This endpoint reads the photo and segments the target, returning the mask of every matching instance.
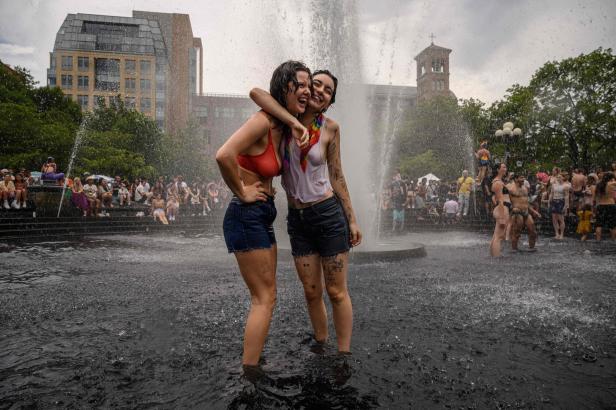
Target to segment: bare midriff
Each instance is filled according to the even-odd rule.
[[[302,202],[295,198],[288,196],[287,195],[288,205],[290,208],[299,209],[304,209],[324,201],[330,198],[334,195],[333,191],[329,190],[324,196],[316,201],[305,203]]]
[[[240,173],[239,171],[240,178],[245,186],[253,184],[260,181],[263,185],[263,188],[266,194],[270,196],[274,196],[273,183],[272,185],[273,178],[263,177],[255,173],[245,169],[239,166]]]

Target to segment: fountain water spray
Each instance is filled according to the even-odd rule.
[[[74,162],[77,154],[85,136],[87,127],[88,119],[87,114],[82,121],[78,130],[72,150],[66,174],[65,175],[61,198],[59,203],[57,215],[58,219],[60,216],[67,186],[68,180],[71,174]]]

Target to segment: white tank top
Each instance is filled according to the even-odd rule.
[[[326,159],[323,154],[322,147],[322,136],[310,149],[307,156],[307,165],[305,171],[301,168],[300,161],[301,150],[294,141],[284,141],[280,146],[281,154],[281,158],[285,158],[285,145],[288,145],[288,161],[284,161],[282,175],[282,185],[288,196],[293,198],[303,203],[315,202],[323,198],[332,188],[329,177]]]

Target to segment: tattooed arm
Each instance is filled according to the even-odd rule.
[[[344,211],[348,219],[351,237],[351,242],[352,246],[356,246],[360,244],[362,239],[362,234],[357,223],[355,215],[352,206],[350,196],[343,172],[340,153],[340,130],[338,124],[327,118],[327,126],[333,128],[333,137],[327,145],[326,151],[328,168],[331,184],[334,191],[339,198]]]

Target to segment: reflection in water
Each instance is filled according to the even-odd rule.
[[[507,254],[499,261],[487,257],[487,236],[456,232],[412,235],[401,240],[426,243],[428,257],[396,262],[351,265],[348,282],[354,306],[353,357],[337,357],[334,338],[322,348],[312,345],[302,289],[290,262],[280,261],[278,273],[278,300],[262,364],[264,374],[251,382],[241,374],[241,337],[249,303],[244,284],[220,237],[122,236],[40,244],[12,244],[0,250],[0,407],[131,407],[286,408],[531,407],[607,407],[615,401],[616,370],[616,279],[613,267],[616,261],[613,244],[542,240],[536,254]]]

